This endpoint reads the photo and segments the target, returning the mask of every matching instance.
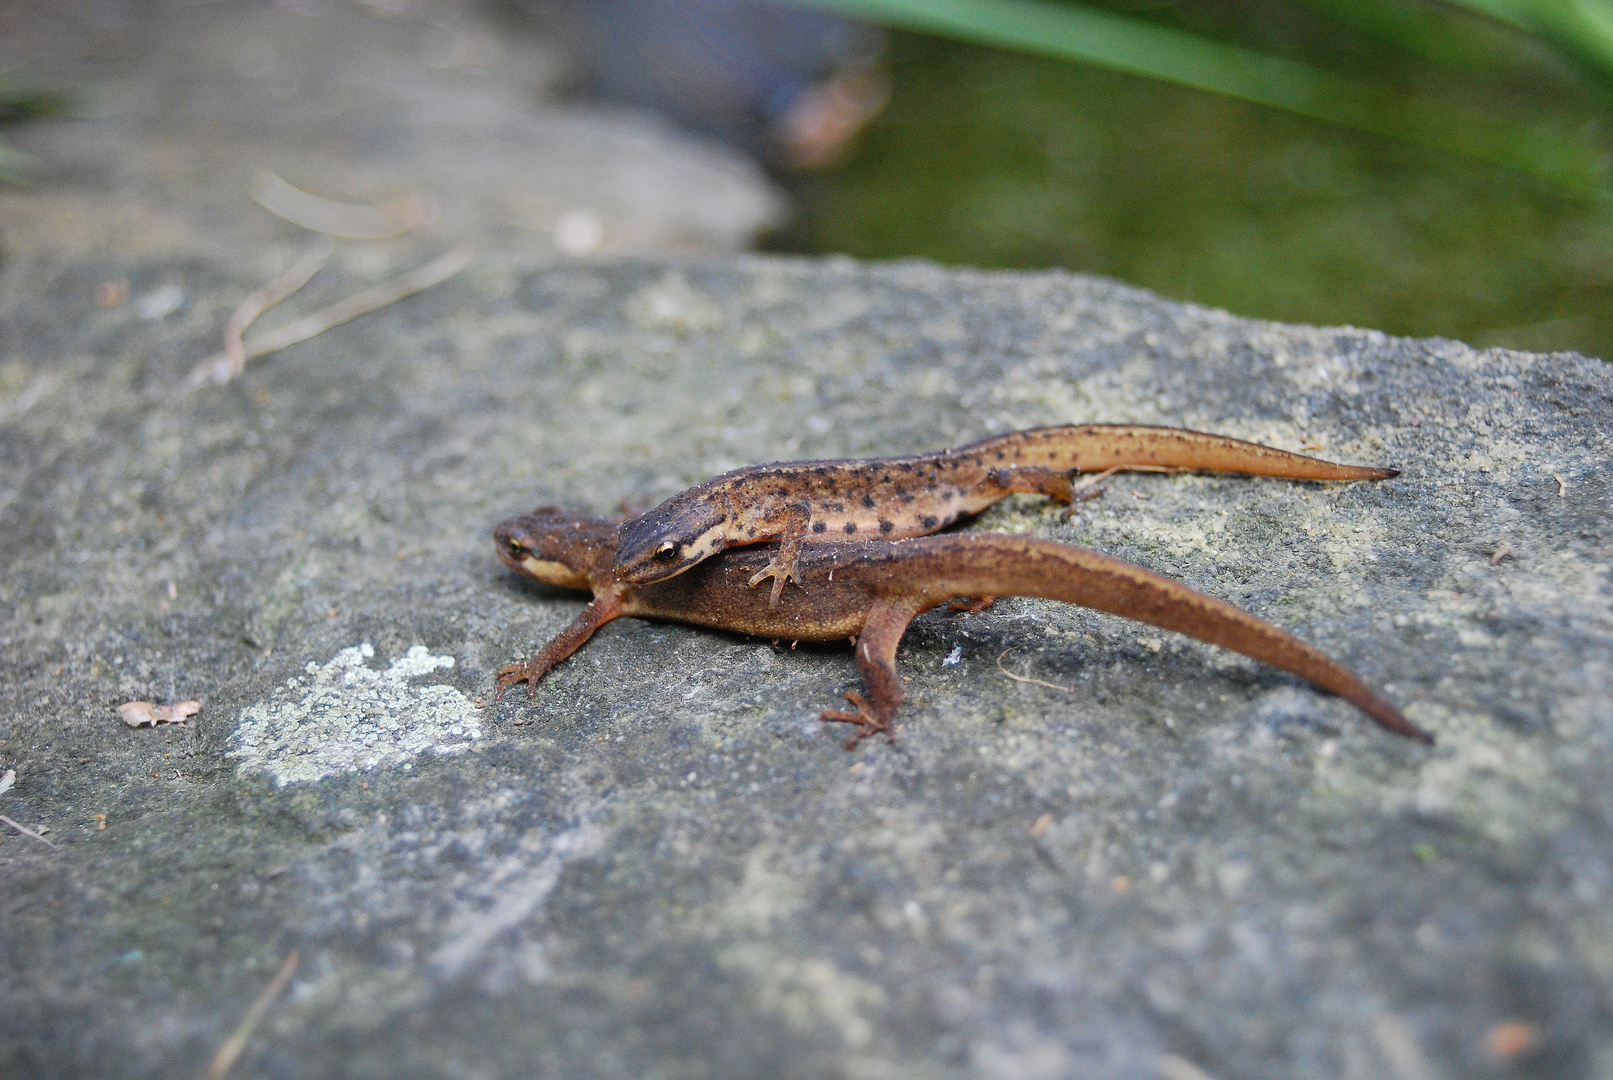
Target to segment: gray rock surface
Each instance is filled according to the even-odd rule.
[[[60,252],[207,258],[305,241],[303,233],[253,204],[247,196],[260,169],[328,199],[374,203],[421,191],[437,206],[438,219],[410,238],[421,248],[465,241],[487,250],[582,254],[710,253],[743,250],[785,214],[785,201],[755,164],[731,149],[684,136],[651,116],[563,101],[567,59],[525,22],[489,18],[486,5],[456,0],[320,0],[272,5],[176,0],[123,4],[110,0],[0,8],[0,69],[47,86],[85,87],[84,108],[92,118],[8,128],[7,142],[37,158],[35,190],[0,189],[0,242],[9,255]]]
[[[1609,617],[1611,370],[1599,362],[1241,320],[1091,278],[765,259],[567,263],[492,257],[438,288],[254,364],[240,383],[180,397],[174,389],[253,279],[251,253],[11,260],[0,286],[0,772],[16,770],[0,811],[55,846],[7,830],[0,847],[0,1075],[197,1076],[292,949],[302,960],[284,998],[256,1030],[234,1075],[552,1077],[1604,1077],[1613,1075],[1613,618]],[[492,673],[566,624],[581,601],[515,580],[490,550],[496,521],[544,502],[614,511],[747,461],[914,451],[1017,427],[1077,420],[1177,423],[1406,470],[1392,483],[1330,486],[1184,475],[1124,477],[1065,525],[1044,500],[1011,499],[971,526],[1063,538],[1145,564],[1269,618],[1353,665],[1441,740],[1425,750],[1263,666],[1113,618],[1026,599],[915,623],[899,656],[909,694],[900,741],[850,754],[814,717],[857,679],[849,650],[772,644],[630,619],[611,625],[527,700],[490,703]],[[205,707],[185,728],[128,729],[116,705],[192,698]],[[164,316],[138,300],[166,282],[190,299]],[[131,282],[132,303],[96,306],[110,280]]]

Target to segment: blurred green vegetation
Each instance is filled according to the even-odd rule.
[[[892,26],[1038,55],[1086,63],[1226,95],[1358,129],[1390,135],[1514,168],[1580,194],[1613,196],[1608,156],[1560,127],[1557,104],[1542,109],[1529,91],[1554,89],[1541,60],[1554,56],[1575,66],[1589,90],[1613,87],[1613,0],[1460,0],[1468,5],[1494,9],[1509,22],[1486,16],[1476,21],[1458,8],[1416,0],[1304,0],[1314,13],[1270,0],[1170,0],[1127,11],[1124,0],[1109,0],[1112,6],[1051,0],[808,0],[815,5]],[[1607,8],[1609,26],[1567,15]],[[1400,61],[1414,57],[1436,61],[1435,69],[1419,72]],[[1563,16],[1537,19],[1528,29],[1516,14]],[[1284,34],[1309,23],[1323,34]],[[1546,56],[1532,56],[1528,44],[1545,48]],[[1523,78],[1489,79],[1490,72]],[[1474,74],[1487,84],[1478,95]],[[1353,49],[1352,36],[1369,47]]]
[[[0,75],[0,126],[40,116],[64,113],[70,108],[70,102],[66,95],[53,91],[16,86],[5,77]],[[29,160],[27,156],[9,147],[0,140],[0,182],[25,183]]]
[[[1028,268],[1059,266],[1117,277],[1173,297],[1285,321],[1369,326],[1403,334],[1449,336],[1479,344],[1613,356],[1613,200],[1605,167],[1613,149],[1613,77],[1553,39],[1451,8],[1397,0],[1309,0],[1307,7],[1268,0],[1185,0],[1123,11],[1131,20],[1291,60],[1301,72],[1340,71],[1376,96],[1378,112],[1402,125],[1367,123],[1350,128],[1243,100],[1104,68],[905,32],[893,33],[889,59],[893,98],[838,169],[791,177],[799,216],[771,245],[779,251],[845,252],[863,258],[924,257],[951,264]],[[1537,155],[1533,161],[1508,160],[1495,146]]]

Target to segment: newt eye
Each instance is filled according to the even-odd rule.
[[[511,550],[518,553],[522,551],[523,547],[519,540],[511,536],[508,541]]]
[[[676,560],[678,555],[678,545],[672,541],[664,541],[653,550],[651,558],[660,563],[670,563]]]

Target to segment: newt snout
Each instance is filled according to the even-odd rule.
[[[532,512],[505,520],[495,530],[495,546],[501,560],[512,569],[544,584],[567,589],[591,590],[594,582],[608,572],[615,530],[607,522],[558,507],[540,507]]]

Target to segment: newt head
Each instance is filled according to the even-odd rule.
[[[695,488],[674,497],[648,512],[621,524],[614,563],[617,576],[628,583],[645,584],[675,576],[724,549],[729,518],[725,505]]]
[[[516,572],[550,586],[587,591],[593,589],[593,581],[608,578],[615,549],[615,527],[611,522],[557,507],[541,507],[529,513],[508,519],[495,528],[495,545],[501,559]]]

